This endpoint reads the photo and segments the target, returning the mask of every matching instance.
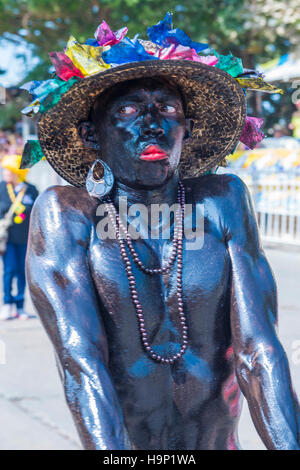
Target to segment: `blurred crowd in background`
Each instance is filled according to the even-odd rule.
[[[21,134],[13,131],[5,131],[1,129],[0,130],[0,160],[6,155],[16,154],[20,154],[22,153],[24,144],[23,139]]]
[[[0,320],[18,320],[6,323],[13,326],[15,336],[20,329],[22,337],[26,337],[19,321],[32,318],[34,312],[28,309],[25,287],[25,257],[30,212],[39,193],[52,184],[66,184],[43,159],[26,173],[26,178],[20,178],[20,173],[15,164],[19,161],[27,139],[37,139],[35,123],[20,112],[31,102],[29,94],[20,88],[24,83],[35,80],[46,80],[53,76],[55,70],[49,59],[49,51],[62,51],[71,35],[79,41],[92,35],[100,21],[105,20],[114,31],[127,25],[130,38],[161,20],[168,10],[173,13],[174,24],[185,31],[195,41],[207,43],[221,54],[232,54],[242,60],[245,69],[260,71],[267,82],[285,91],[282,95],[247,91],[248,115],[264,119],[262,129],[266,137],[252,150],[242,144],[227,158],[228,166],[218,168],[217,173],[236,173],[248,185],[256,211],[259,228],[263,243],[273,242],[278,249],[288,244],[300,247],[300,0],[198,0],[109,0],[56,0],[46,1],[0,0],[0,219],[26,184],[27,190],[13,218],[15,224],[10,229],[7,249],[0,257]],[[65,426],[67,421],[57,396],[56,384],[47,363],[47,381],[36,388],[37,369],[34,364],[46,358],[44,337],[38,341],[30,320],[25,347],[19,350],[11,348],[6,373],[9,393],[5,392],[5,379],[1,396],[5,425],[2,429],[0,448],[19,448],[18,439],[28,439],[24,448],[37,448],[38,441],[44,442],[56,432],[60,439],[66,438],[61,449],[73,445]],[[299,343],[295,330],[295,320],[299,312],[299,301],[293,308],[292,299],[297,297],[297,287],[293,286],[299,272],[290,268],[290,257],[285,258],[285,248],[279,254],[280,294],[285,303],[284,317],[291,320],[287,337]],[[33,359],[32,363],[18,367],[21,355]],[[56,442],[49,438],[48,446],[55,446]],[[247,424],[248,434],[254,434]],[[28,385],[31,380],[33,389]]]

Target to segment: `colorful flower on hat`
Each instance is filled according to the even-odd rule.
[[[114,32],[104,20],[97,28],[93,38],[87,39],[83,45],[71,36],[63,52],[49,52],[50,59],[55,69],[55,76],[49,80],[41,81],[31,81],[20,87],[32,93],[33,102],[21,111],[31,117],[38,113],[43,114],[57,104],[63,94],[76,82],[121,64],[151,60],[186,60],[198,62],[223,70],[235,78],[246,94],[246,90],[254,90],[272,93],[283,93],[283,91],[265,82],[261,74],[253,70],[244,69],[241,58],[235,57],[231,54],[221,55],[204,43],[192,41],[190,37],[182,30],[178,28],[173,28],[171,13],[167,13],[161,21],[147,29],[148,40],[141,39],[138,35],[132,39],[127,37],[128,28],[124,27]],[[262,139],[263,134],[261,130],[262,120],[252,117],[247,117],[244,130],[241,137],[241,141],[247,141],[247,146],[254,148]],[[43,156],[38,142],[31,141],[26,152],[26,163],[22,161],[23,168],[30,166]],[[32,150],[32,159],[29,157]]]
[[[241,135],[240,140],[244,144],[251,149],[253,149],[257,144],[263,140],[264,136],[264,134],[261,129],[260,129],[262,125],[264,120],[261,118],[252,117],[247,115],[245,125]]]
[[[128,31],[128,27],[124,27],[115,32],[113,32],[105,21],[102,21],[102,22],[97,28],[95,32],[95,38],[98,43],[99,46],[112,46],[119,43],[119,42],[123,40],[126,35]]]
[[[234,77],[236,77],[243,73],[243,67],[242,60],[239,58],[234,57],[232,54],[226,55],[221,55],[216,52],[215,51],[215,55],[218,59],[218,61],[215,66],[220,69],[225,71],[229,74]]]
[[[179,28],[173,29],[172,22],[172,14],[168,12],[163,20],[151,27],[148,27],[147,32],[149,39],[153,42],[163,47],[168,47],[172,44],[185,46],[195,50],[197,53],[209,48],[210,47],[206,44],[192,41],[186,33]]]
[[[66,56],[67,56],[78,70],[79,70],[83,77],[86,76],[101,72],[110,67],[110,65],[103,60],[102,55],[105,50],[111,46],[94,46],[83,44],[78,43],[75,38],[71,36],[67,44],[65,51]]]
[[[112,66],[115,66],[126,63],[158,59],[158,58],[148,53],[143,46],[135,37],[132,41],[128,38],[124,38],[121,42],[113,46],[108,50],[103,53],[103,59]]]

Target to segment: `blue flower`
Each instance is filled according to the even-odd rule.
[[[171,44],[180,45],[191,48],[196,50],[197,53],[206,49],[210,46],[206,44],[192,41],[188,35],[182,30],[178,28],[173,29],[172,22],[172,14],[168,12],[165,17],[165,18],[155,25],[147,28],[147,33],[150,40],[155,43],[163,47],[167,47]]]
[[[99,46],[99,42],[95,39],[94,38],[90,38],[86,40],[85,44],[90,46],[97,47]]]
[[[125,37],[120,43],[113,46],[102,54],[102,57],[105,62],[109,64],[117,64],[115,65],[126,63],[142,61],[147,60],[153,60],[158,59],[147,52],[142,45],[137,39],[131,40]]]
[[[23,89],[29,92],[32,96],[34,100],[38,99],[40,102],[50,93],[56,89],[63,83],[65,83],[61,80],[56,78],[57,79],[50,79],[42,81],[40,81],[34,80],[26,83],[21,86],[20,89]]]

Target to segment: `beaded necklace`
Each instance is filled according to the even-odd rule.
[[[119,215],[110,197],[106,198],[105,206],[110,220],[115,229],[122,259],[124,263],[132,299],[136,312],[142,344],[146,352],[151,359],[162,364],[172,364],[182,357],[187,348],[188,340],[186,318],[183,310],[182,287],[182,282],[183,232],[184,220],[185,198],[185,192],[183,184],[179,180],[178,187],[177,199],[179,207],[175,214],[175,219],[178,223],[175,226],[172,253],[168,262],[164,268],[158,268],[154,269],[146,267],[140,259],[133,246],[132,240],[127,230],[122,223]],[[148,334],[145,327],[145,320],[142,306],[139,300],[136,283],[132,268],[131,262],[126,250],[126,243],[136,266],[146,274],[150,275],[159,274],[164,274],[169,271],[177,258],[177,297],[178,313],[180,320],[182,341],[180,349],[178,353],[168,357],[164,357],[155,353],[149,342]],[[126,242],[121,236],[120,227],[126,235]]]

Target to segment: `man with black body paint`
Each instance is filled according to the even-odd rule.
[[[203,204],[205,212],[204,229],[204,244],[200,250],[183,250],[183,299],[189,334],[188,347],[182,358],[171,365],[159,364],[147,357],[141,343],[136,317],[117,240],[100,240],[96,232],[97,218],[95,214],[99,201],[92,199],[84,188],[53,186],[41,194],[34,205],[27,261],[27,272],[32,298],[55,348],[67,400],[85,449],[238,449],[237,426],[240,413],[241,390],[247,399],[253,421],[267,449],[299,449],[298,404],[292,388],[287,358],[276,335],[277,305],[276,287],[272,273],[259,240],[256,221],[247,187],[238,177],[230,174],[209,174],[183,180],[187,204]],[[94,106],[90,121],[82,123],[78,130],[86,146],[100,146],[100,156],[110,167],[116,179],[111,197],[117,207],[120,196],[126,196],[129,204],[142,203],[150,210],[152,204],[176,203],[178,180],[178,167],[183,139],[189,134],[192,123],[185,117],[183,100],[178,90],[166,82],[154,79],[128,82],[99,97]],[[180,342],[177,308],[175,270],[163,275],[147,276],[133,266],[134,273],[151,342],[167,354],[169,342]],[[171,239],[136,239],[135,248],[145,265],[154,268],[167,262],[171,252]],[[153,145],[168,157],[149,160],[140,158],[148,145]]]

